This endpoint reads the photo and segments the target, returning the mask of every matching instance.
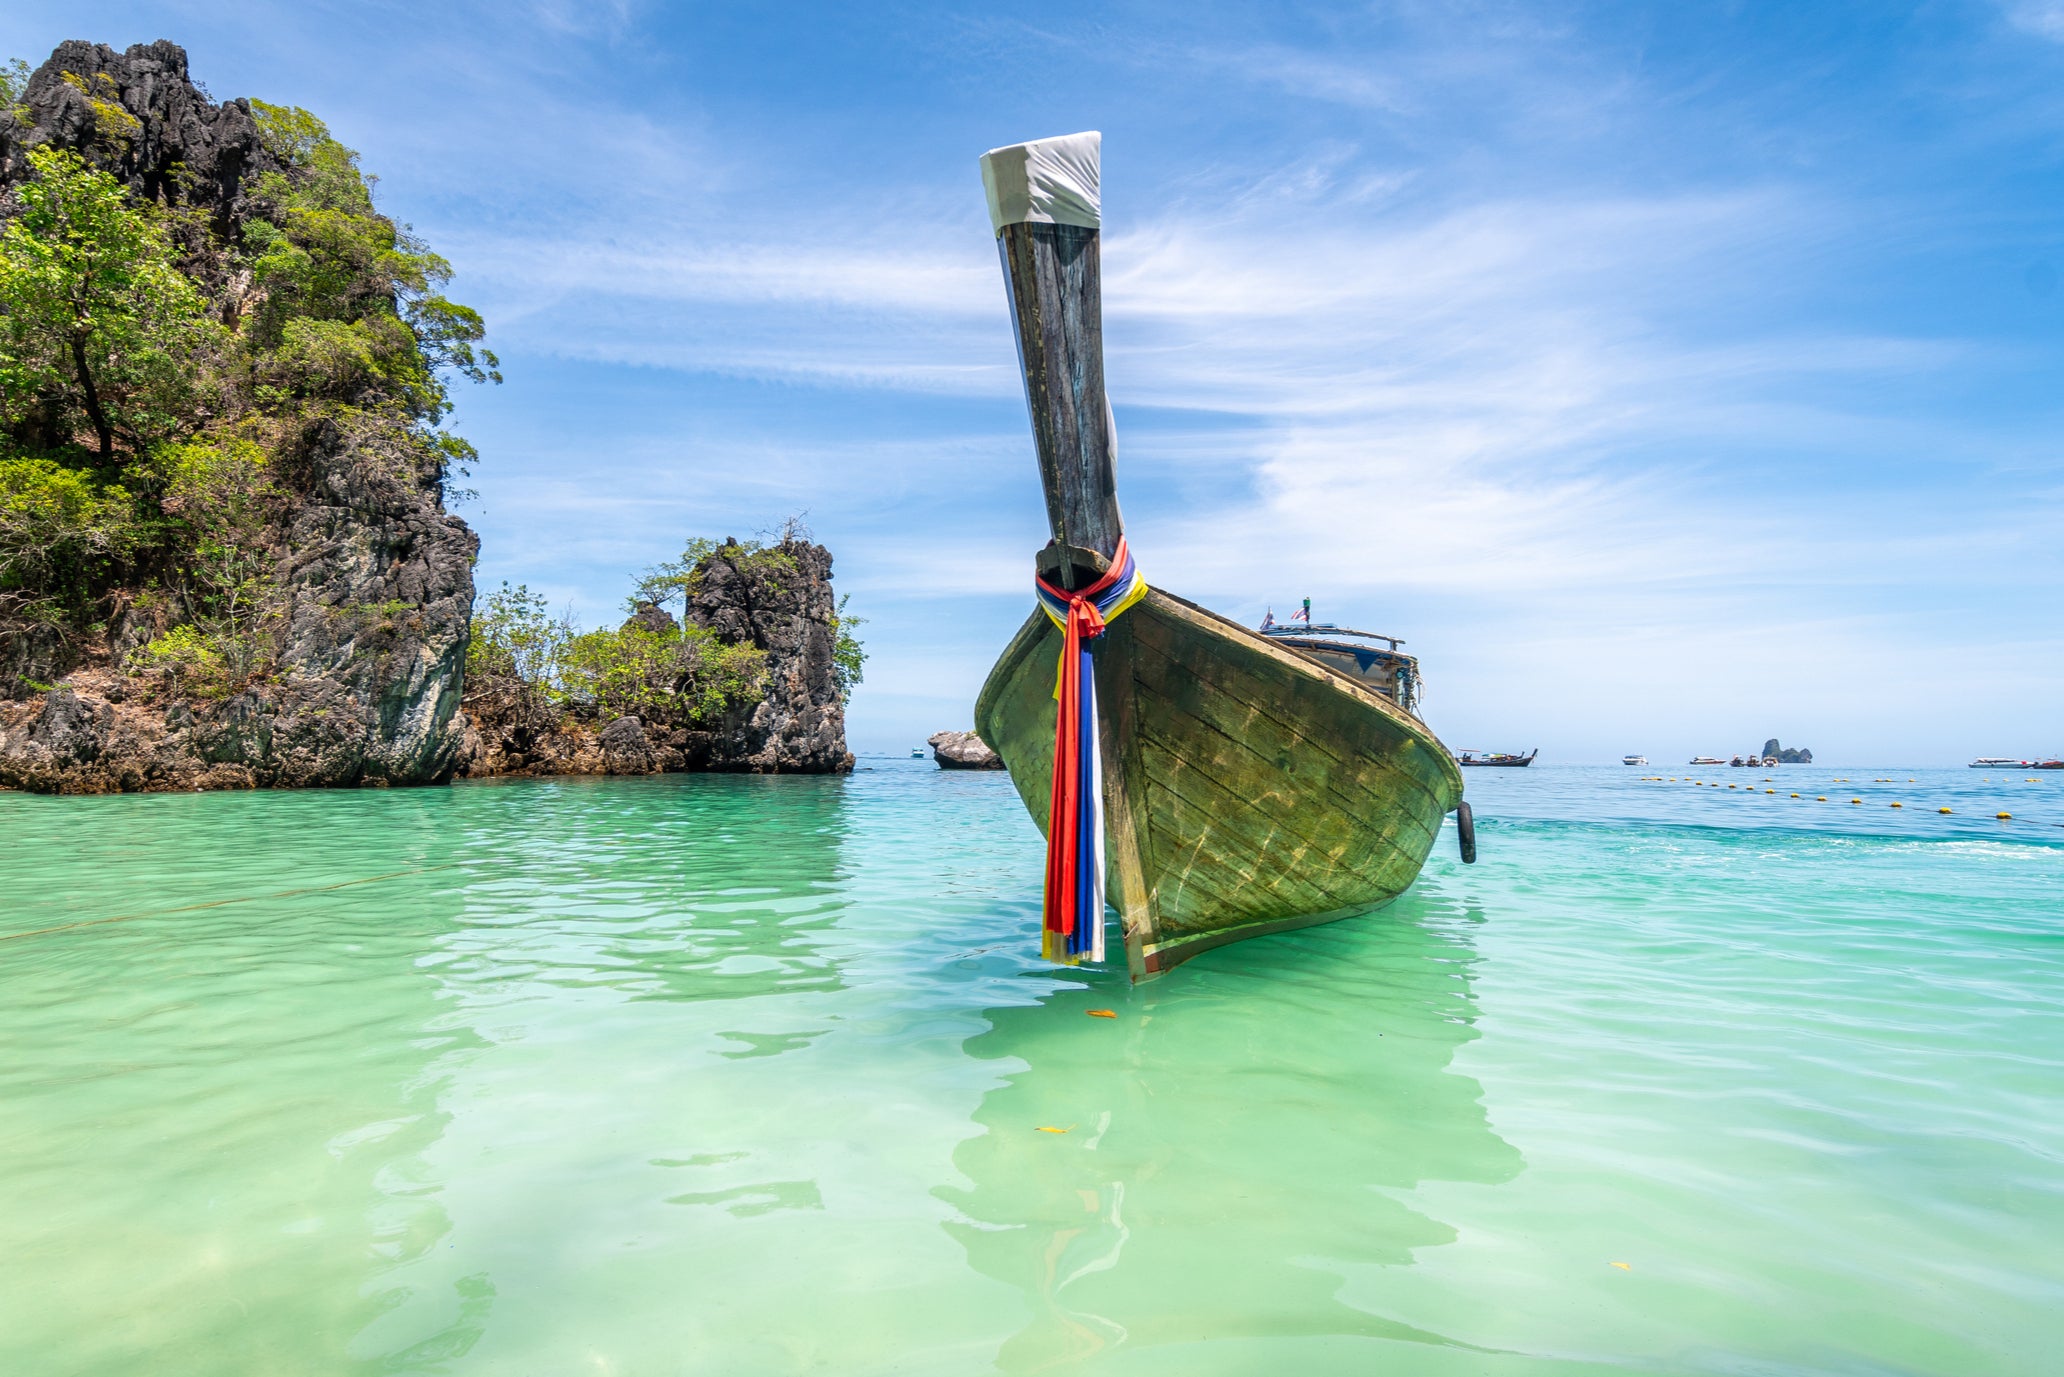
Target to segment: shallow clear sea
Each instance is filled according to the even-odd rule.
[[[1482,860],[1459,865],[1451,826],[1414,890],[1381,914],[1213,951],[1148,986],[1037,962],[1038,836],[1004,779],[879,758],[850,779],[673,778],[494,782],[426,790],[50,799],[0,793],[0,1370],[9,1374],[1508,1374],[2038,1374],[2064,1354],[2064,778],[1963,770],[1554,768],[1468,771]]]

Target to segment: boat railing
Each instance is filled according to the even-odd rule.
[[[1316,636],[1343,637],[1357,637],[1388,642],[1393,650],[1405,643],[1402,639],[1382,633],[1375,633],[1327,624],[1319,624],[1309,626],[1279,623],[1264,629],[1261,634],[1282,638]]]

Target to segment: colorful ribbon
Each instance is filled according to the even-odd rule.
[[[1058,705],[1047,845],[1042,952],[1047,959],[1069,965],[1104,959],[1104,822],[1093,649],[1109,622],[1146,596],[1148,589],[1121,536],[1109,570],[1092,585],[1070,592],[1036,577],[1037,601],[1064,636],[1055,695]]]

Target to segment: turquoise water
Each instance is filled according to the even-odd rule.
[[[500,782],[419,791],[0,800],[0,1372],[28,1374],[967,1374],[2029,1374],[2054,1370],[2064,1326],[2064,778],[1905,770],[1672,771],[1562,768],[1469,772],[1483,859],[1462,868],[1449,833],[1416,888],[1384,914],[1216,951],[1141,989],[1035,960],[1039,842],[1005,780],[880,759],[849,780],[710,777]]]

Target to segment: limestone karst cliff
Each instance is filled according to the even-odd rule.
[[[122,51],[74,40],[59,46],[0,120],[0,220],[12,236],[11,272],[40,245],[34,212],[65,196],[100,213],[135,274],[157,269],[160,295],[136,301],[128,333],[76,368],[60,356],[41,378],[12,378],[0,417],[0,495],[16,520],[1,532],[0,695],[0,784],[59,792],[424,782],[450,777],[477,540],[442,504],[444,474],[456,442],[435,428],[446,403],[439,378],[480,366],[469,350],[479,319],[437,295],[442,265],[374,210],[354,157],[306,113],[211,99],[189,79],[185,51],[163,40]],[[67,528],[52,492],[92,502],[95,518]],[[131,302],[111,287],[107,309],[118,329]],[[157,372],[128,377],[148,349]],[[110,205],[108,179],[126,195]]]

